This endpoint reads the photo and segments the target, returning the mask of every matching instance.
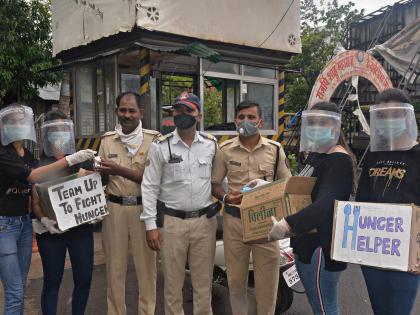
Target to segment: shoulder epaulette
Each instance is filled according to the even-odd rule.
[[[269,143],[275,146],[277,146],[281,148],[282,146],[281,147],[281,143],[278,142],[270,139],[267,139]]]
[[[173,133],[168,133],[170,134],[163,135],[159,137],[155,140],[155,143],[159,144],[164,142],[168,140],[172,137],[173,137]]]
[[[233,138],[231,139],[229,139],[223,142],[219,145],[219,148],[225,147],[227,145],[232,143],[233,142]]]
[[[160,132],[158,131],[146,129],[142,128],[144,129],[142,129],[144,133],[150,134],[154,136],[156,136],[160,135]]]
[[[211,140],[215,142],[217,142],[217,138],[210,134],[202,132],[199,132],[200,135],[206,139]]]
[[[116,133],[116,131],[111,131],[104,133],[101,137],[103,138],[109,136],[117,134]]]

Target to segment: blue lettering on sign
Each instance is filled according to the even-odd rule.
[[[369,230],[373,230],[398,233],[404,232],[402,217],[388,217],[366,216],[360,216],[360,209],[361,206],[346,204],[343,210],[345,215],[342,242],[342,248],[347,248],[348,239],[348,235],[351,234],[351,250],[355,250],[361,252],[378,253],[383,255],[400,256],[400,252],[399,248],[401,244],[401,240],[399,238],[377,237],[372,238],[366,235],[362,235],[358,236],[358,231]],[[350,218],[353,213],[353,220],[351,225],[350,223]]]
[[[344,233],[342,243],[342,248],[346,248],[347,246],[347,240],[348,232],[350,231],[352,232],[352,236],[351,249],[354,250],[356,246],[358,218],[360,214],[360,206],[354,206],[353,209],[353,224],[349,225],[350,216],[352,208],[351,204],[346,204],[344,208],[345,219],[343,233]]]

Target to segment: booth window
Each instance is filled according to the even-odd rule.
[[[262,134],[277,134],[278,122],[276,118],[277,112],[276,108],[277,101],[276,97],[278,88],[277,85],[276,70],[267,68],[256,67],[223,62],[214,64],[206,60],[202,60],[201,69],[201,77],[203,89],[202,99],[204,107],[202,129],[209,131],[214,134],[235,134],[234,113],[236,105],[240,102],[246,100],[258,102],[261,106],[263,123]]]
[[[86,64],[76,67],[75,79],[76,85],[76,128],[77,136],[92,136],[114,129],[115,125],[115,115],[114,111],[115,105],[115,59],[111,57],[92,63]]]
[[[140,75],[136,74],[126,73],[121,73],[120,77],[121,83],[121,85],[120,89],[122,93],[125,92],[134,92],[138,93],[140,89]]]
[[[81,66],[76,68],[76,107],[77,105],[76,113],[77,131],[77,135],[82,136],[93,135],[95,132],[95,108],[93,98],[93,74],[91,66]]]

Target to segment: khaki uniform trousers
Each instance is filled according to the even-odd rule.
[[[103,221],[102,232],[103,246],[105,257],[107,276],[107,303],[109,315],[126,315],[125,292],[126,275],[129,253],[129,246],[133,259],[136,272],[139,290],[138,315],[154,315],[155,311],[156,295],[156,253],[149,248],[147,244],[144,222],[140,221],[141,206],[128,206],[107,202],[109,214]]]
[[[257,311],[258,315],[273,315],[275,310],[279,278],[280,252],[278,242],[273,242],[262,244],[244,244],[242,237],[242,219],[236,218],[225,212],[223,216],[223,229],[224,251],[225,259],[227,270],[231,306],[233,315],[244,315],[248,314],[248,300],[247,296],[248,278],[248,270],[251,250],[253,259],[255,288],[255,292],[257,304]]]
[[[182,219],[165,215],[163,228],[160,229],[163,240],[161,251],[164,280],[165,315],[184,315],[182,290],[184,282],[186,261],[188,261],[193,289],[193,305],[194,315],[212,315],[211,301],[216,235],[216,217],[208,218],[204,215],[198,218]]]

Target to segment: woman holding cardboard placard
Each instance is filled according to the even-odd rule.
[[[48,166],[36,168],[37,164],[33,156],[23,145],[23,140],[36,141],[35,134],[33,112],[31,108],[19,103],[15,103],[0,110],[0,136],[1,140],[0,155],[0,277],[3,284],[5,301],[4,306],[4,315],[23,314],[24,306],[24,292],[31,259],[32,243],[32,227],[29,215],[32,183],[46,176],[49,172],[67,167],[94,157],[94,151],[88,150],[81,151],[60,160]]]
[[[360,179],[356,200],[362,202],[414,204],[420,205],[420,146],[417,141],[417,125],[413,106],[409,104],[411,100],[399,89],[389,89],[379,94],[377,100],[378,105],[370,106],[370,151],[367,155]],[[420,279],[419,275],[420,269],[414,270],[410,273],[362,266],[362,270],[367,286],[372,307],[375,314],[392,315],[409,315],[414,305]]]
[[[67,250],[70,257],[74,282],[74,287],[72,297],[72,314],[84,314],[89,294],[92,276],[94,251],[93,246],[93,229],[91,224],[85,224],[75,227],[63,232],[56,227],[56,222],[46,216],[42,209],[39,198],[34,189],[33,196],[33,207],[35,215],[41,221],[34,222],[34,226],[43,268],[43,285],[41,297],[41,307],[44,315],[55,315],[57,311],[58,295],[63,275]],[[46,114],[42,128],[43,153],[40,160],[40,165],[48,165],[75,151],[73,124],[64,113],[57,111],[51,111]],[[92,161],[85,161],[84,163],[75,165],[68,169],[50,173],[48,180],[67,176],[77,172],[80,168],[93,169]],[[38,224],[39,230],[35,228]]]
[[[341,133],[341,114],[336,104],[328,102],[322,102],[314,105],[311,110],[307,110],[302,113],[302,121],[300,147],[300,152],[310,152],[306,160],[305,165],[299,176],[308,176],[318,178],[311,195],[313,203],[295,214],[278,221],[273,218],[273,227],[268,238],[273,240],[285,238],[288,234],[292,236],[292,246],[295,252],[296,266],[314,314],[339,314],[338,293],[338,284],[341,273],[346,267],[346,263],[332,261],[330,255],[334,205],[334,200],[348,200],[352,191],[353,181],[353,163],[351,151],[349,150]]]

